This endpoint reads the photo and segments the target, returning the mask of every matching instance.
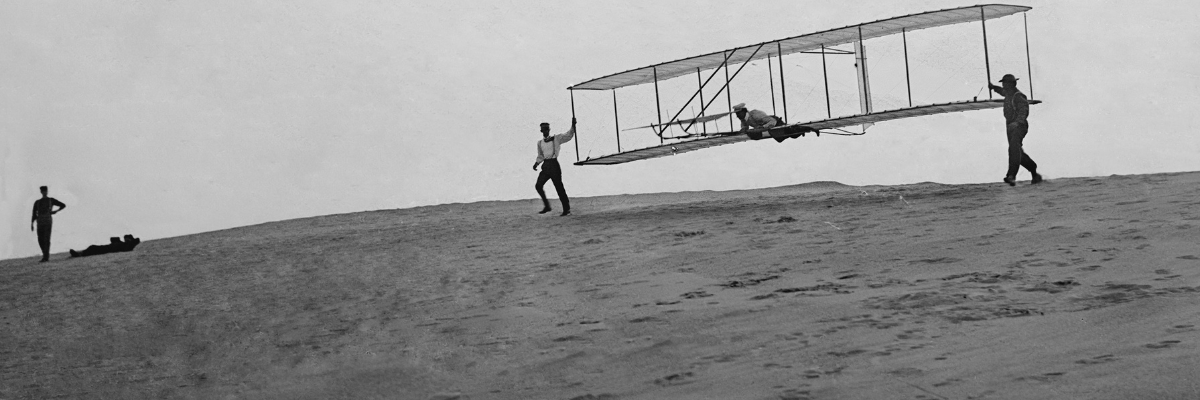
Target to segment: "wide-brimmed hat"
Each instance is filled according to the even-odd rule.
[[[1000,80],[1000,82],[1006,82],[1010,81],[1015,82],[1019,79],[1010,74],[1005,74]]]

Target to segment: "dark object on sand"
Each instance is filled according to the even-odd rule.
[[[132,250],[140,243],[140,239],[136,238],[128,234],[124,236],[124,241],[116,237],[110,237],[110,244],[104,245],[92,245],[80,252],[73,250],[69,250],[71,257],[79,257],[103,254],[115,252],[127,252]]]

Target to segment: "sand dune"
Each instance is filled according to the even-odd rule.
[[[308,218],[145,242],[134,252],[40,263],[33,258],[0,261],[0,398],[513,399],[1200,399],[1200,205],[1200,172],[1149,175],[1054,179],[1036,186],[918,184],[858,187],[826,182],[758,190],[614,196],[575,199],[572,217],[537,215],[537,201],[481,202]]]

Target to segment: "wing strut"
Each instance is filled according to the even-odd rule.
[[[731,98],[731,89],[726,91],[727,97],[727,104],[728,110],[732,115],[732,111],[731,107],[732,105]],[[722,90],[728,87],[731,81],[728,72],[728,63],[724,64],[725,68],[726,83]],[[729,118],[730,124],[730,130],[733,131],[733,117],[731,114]],[[718,90],[718,95],[722,91]]]
[[[1023,14],[1024,26],[1026,47],[1027,53],[1027,71],[1030,88],[1029,99],[1032,100],[1034,99],[1033,93],[1031,63],[1030,59],[1028,34],[1027,19],[1027,14]]]
[[[825,52],[825,48],[823,44],[821,46],[821,51],[823,71],[827,104],[827,117],[832,119],[831,112],[831,106],[829,94],[829,89],[827,72]]]
[[[615,94],[615,89],[613,89],[612,92],[614,108],[614,115],[616,134],[617,148],[618,146],[618,153],[621,152],[620,138],[619,119],[617,108],[617,98]]]
[[[855,42],[856,62],[856,67],[858,71],[858,81],[861,113],[865,115],[873,112],[872,102],[871,101],[869,80],[866,47],[862,40],[861,25],[858,29],[859,40]],[[862,126],[864,132],[872,123],[867,123]]]
[[[701,79],[701,75],[700,68],[696,68],[697,74],[698,89],[698,93],[700,98],[700,103],[703,104],[704,102],[702,90],[704,85]],[[707,134],[707,124],[703,122],[702,127],[702,133]],[[704,116],[704,111],[702,110],[697,117],[702,119]]]
[[[868,57],[866,53],[866,47],[862,39],[861,26],[859,29],[859,36],[860,40],[856,42],[856,51],[858,54],[858,62],[860,101],[861,111],[865,114],[873,113],[873,107],[871,99],[870,83],[868,67]]]
[[[771,62],[771,58],[769,54],[768,54],[766,63],[768,67],[768,71],[769,83],[770,88],[772,97],[772,115],[779,115],[776,109],[775,94],[773,80],[773,68]]]
[[[987,76],[987,81],[989,85],[991,85],[990,74],[990,62],[988,58],[988,51],[986,29],[986,18],[984,9],[981,5],[980,9],[981,23],[983,36],[983,40],[985,56],[985,65]],[[989,95],[989,99],[992,99],[992,90],[988,90]]]
[[[906,85],[908,93],[909,107],[912,107],[911,85],[910,81],[908,55],[907,50],[906,32],[904,27],[901,32],[904,49],[905,66],[906,78]]]
[[[574,122],[576,117],[575,113],[574,100],[574,90],[570,90],[571,105],[572,119],[573,124],[572,125],[572,129],[576,129]],[[575,147],[577,159],[577,162],[579,162],[579,157],[580,157],[578,148],[579,140],[578,136],[578,132],[576,130]]]
[[[659,98],[659,93],[657,73],[657,67],[653,67],[654,75],[654,82],[656,102],[656,114],[658,117],[658,121],[661,126],[662,123],[661,106]],[[658,135],[660,138],[660,144],[664,143],[661,133]]]
[[[783,54],[780,42],[776,42],[777,47],[777,51],[779,51],[779,58],[778,56],[780,73],[781,82],[782,104],[783,102],[784,117],[785,123],[788,118],[787,106],[786,97],[786,87],[784,77],[784,67],[782,58]]]

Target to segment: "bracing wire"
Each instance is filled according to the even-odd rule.
[[[851,136],[858,136],[866,134],[866,128],[861,132],[856,132],[848,131],[838,128],[834,128],[832,129],[840,132],[834,132],[826,130],[819,132],[830,135]]]

